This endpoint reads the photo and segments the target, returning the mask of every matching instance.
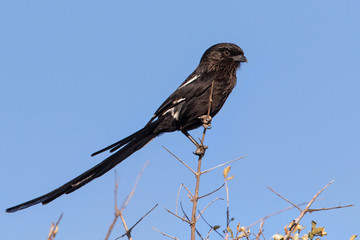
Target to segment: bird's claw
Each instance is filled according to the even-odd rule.
[[[196,155],[200,157],[204,156],[206,149],[208,149],[208,147],[203,145],[199,145],[197,149],[194,153]]]
[[[208,115],[205,115],[198,117],[202,122],[203,123],[203,127],[209,129],[211,128],[211,123],[212,117]]]

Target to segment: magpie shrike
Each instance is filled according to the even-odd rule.
[[[188,137],[195,145],[199,147],[195,140],[189,135],[188,131],[195,129],[203,124],[202,117],[207,115],[208,111],[210,93],[212,93],[212,100],[210,112],[210,117],[214,117],[220,110],[236,84],[236,72],[239,67],[241,62],[248,62],[242,49],[237,45],[230,43],[219,43],[206,50],[201,59],[199,64],[195,70],[164,102],[157,110],[146,125],[142,129],[119,141],[103,149],[92,154],[93,156],[108,150],[113,154],[92,168],[56,189],[42,196],[10,208],[5,211],[10,212],[15,212],[29,207],[39,203],[46,204],[50,202],[64,194],[68,194],[80,188],[96,178],[100,177],[132,154],[140,149],[153,139],[163,133],[167,132],[180,131]]]

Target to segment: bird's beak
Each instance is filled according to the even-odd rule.
[[[247,58],[243,55],[238,55],[233,57],[234,59],[234,61],[241,62],[247,62]]]
[[[243,62],[248,62],[246,57],[243,55],[238,55],[233,57],[234,61]]]

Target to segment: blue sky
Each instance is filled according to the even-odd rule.
[[[246,158],[233,164],[230,174],[236,176],[230,183],[230,211],[235,220],[246,226],[264,216],[289,206],[265,188],[269,186],[298,204],[307,200],[334,178],[334,182],[313,206],[318,208],[350,204],[356,204],[353,208],[317,213],[305,217],[302,223],[309,228],[311,219],[326,227],[329,239],[347,239],[353,234],[360,234],[359,214],[360,184],[358,177],[360,167],[359,158],[360,113],[359,108],[360,45],[359,22],[360,3],[356,1],[242,1],[142,1],[39,1],[1,1],[0,6],[0,82],[0,130],[1,166],[0,186],[1,190],[0,239],[44,239],[52,222],[64,213],[57,239],[103,239],[113,218],[114,170],[74,193],[60,198],[46,206],[36,206],[14,214],[5,214],[6,208],[50,191],[101,161],[107,154],[90,159],[91,153],[130,134],[143,126],[162,102],[196,67],[203,52],[217,42],[233,42],[242,47],[249,62],[238,71],[238,84],[222,110],[215,118],[205,140],[209,147],[204,160],[205,169],[246,154]],[[149,163],[133,198],[124,213],[130,226],[158,202],[160,206],[133,231],[134,239],[163,239],[151,226],[184,240],[189,238],[188,226],[166,212],[163,208],[174,210],[179,184],[184,183],[193,190],[194,177],[160,146],[164,146],[195,167],[194,147],[181,133],[164,134],[115,168],[120,176],[119,199],[125,198],[144,163]],[[295,209],[266,220],[264,234],[269,238],[299,215]],[[224,226],[226,202],[218,200],[205,214],[211,224]],[[222,168],[202,177],[200,193],[204,194],[222,184]],[[206,206],[214,197],[226,197],[223,190],[210,198],[202,200],[199,207]],[[186,209],[190,212],[190,205],[184,193],[181,198]],[[119,225],[111,237],[122,236],[123,229]],[[198,227],[203,233],[208,230],[202,221]],[[196,130],[192,134],[199,137],[202,131]]]

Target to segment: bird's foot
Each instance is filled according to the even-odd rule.
[[[204,156],[206,149],[208,149],[208,147],[203,145],[199,145],[197,149],[194,153],[196,155],[200,157]]]
[[[198,117],[202,122],[203,123],[203,127],[208,129],[211,128],[211,123],[212,117],[208,115],[203,115],[199,117]]]

